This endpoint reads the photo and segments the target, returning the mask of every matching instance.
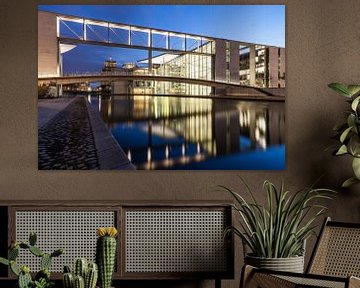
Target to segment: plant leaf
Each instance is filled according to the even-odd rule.
[[[346,145],[342,145],[338,150],[336,153],[336,155],[340,155],[347,154],[348,152]]]
[[[348,145],[348,149],[354,157],[359,157],[360,155],[360,139],[358,135],[354,134],[355,135],[352,135],[349,141]]]
[[[0,257],[0,263],[5,265],[9,265],[9,260],[2,257]]]
[[[353,100],[353,101],[351,105],[352,110],[355,111],[356,111],[360,100],[360,96],[359,96],[357,97]]]
[[[353,96],[360,92],[360,85],[348,85],[347,87],[348,93],[349,91],[350,96]]]
[[[360,180],[355,177],[352,177],[343,182],[342,187],[347,188],[353,185],[358,184],[360,183]]]
[[[349,127],[351,126],[355,126],[356,116],[352,113],[350,113],[347,119],[347,123]]]
[[[341,95],[349,98],[351,97],[350,93],[349,93],[347,85],[346,85],[339,83],[332,83],[327,86],[332,89]]]
[[[353,126],[349,127],[344,131],[343,132],[340,137],[340,139],[341,143],[345,143],[343,142],[347,139],[346,138],[353,127],[351,127]]]
[[[353,160],[352,165],[353,170],[356,177],[356,178],[360,180],[360,158],[355,157]]]

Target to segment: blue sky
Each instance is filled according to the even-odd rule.
[[[285,5],[38,5],[39,10],[99,19],[129,24],[145,26],[168,30],[190,33],[235,40],[285,47]],[[135,59],[146,58],[146,52],[144,51],[85,45],[81,45],[64,55],[64,72],[79,71],[91,71],[100,70],[105,59],[111,57],[120,63]]]

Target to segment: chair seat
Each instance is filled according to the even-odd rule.
[[[246,279],[241,287],[258,288],[258,287],[265,288],[271,288],[275,287],[290,288],[318,287],[327,288],[335,288],[360,287],[360,279],[356,277],[339,277],[323,275],[309,274],[304,274],[289,272],[274,271],[263,269],[256,268],[249,265],[246,265],[243,270],[243,273]],[[349,287],[349,282],[351,284]]]
[[[344,288],[351,288],[360,287],[360,251],[359,247],[360,239],[360,223],[355,223],[333,222],[330,218],[326,218],[323,225],[308,266],[307,273],[303,274],[299,273],[283,272],[255,268],[249,265],[244,266],[242,277],[241,287],[244,288],[260,287],[265,288],[284,287],[288,288],[303,287]]]
[[[345,278],[341,281],[335,281],[335,279],[331,280],[331,279],[308,278],[306,274],[305,278],[293,276],[282,276],[278,275],[277,277],[293,283],[297,286],[294,287],[302,287],[304,286],[309,287],[307,286],[316,287],[337,288],[345,288],[346,286],[346,278]]]

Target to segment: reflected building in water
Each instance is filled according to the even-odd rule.
[[[192,163],[201,162],[239,154],[265,151],[271,147],[285,146],[285,120],[284,103],[266,103],[213,99],[204,99],[185,97],[116,96],[100,97],[91,99],[92,103],[97,109],[118,142],[138,169],[168,169],[185,167],[190,170]],[[238,169],[232,166],[227,169]],[[278,159],[283,162],[286,159]]]

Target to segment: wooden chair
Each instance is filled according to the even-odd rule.
[[[330,218],[326,218],[323,225],[305,274],[286,272],[282,272],[260,269],[247,265],[243,268],[240,287],[245,288],[251,288],[298,287],[310,287],[353,288],[360,287],[360,224],[351,223],[333,222]]]

